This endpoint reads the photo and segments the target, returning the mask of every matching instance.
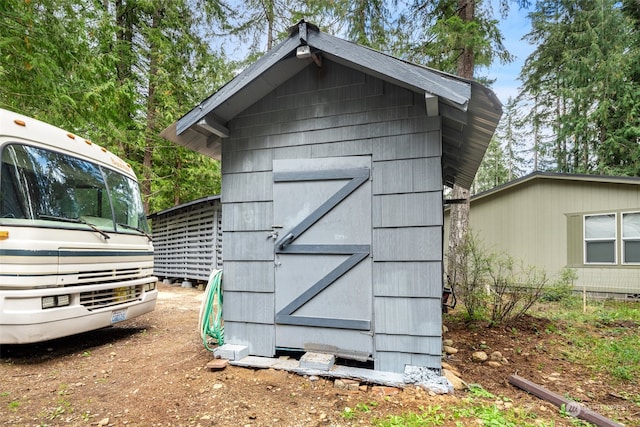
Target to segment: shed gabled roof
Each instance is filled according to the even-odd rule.
[[[193,150],[217,159],[221,158],[221,139],[230,136],[226,124],[237,115],[308,66],[309,62],[297,58],[296,51],[300,46],[308,46],[312,52],[330,60],[424,95],[428,115],[442,115],[443,159],[443,176],[445,185],[457,184],[469,188],[471,184],[502,113],[501,103],[492,91],[476,82],[407,62],[321,32],[311,24],[302,21],[290,29],[290,36],[243,71],[228,83],[162,132],[161,136]]]

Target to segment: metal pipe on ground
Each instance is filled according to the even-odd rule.
[[[541,386],[519,376],[514,374],[509,377],[509,383],[542,399],[554,404],[558,407],[565,405],[565,411],[572,416],[591,423],[599,427],[623,427],[622,425],[599,414],[573,401],[567,399],[559,395],[548,390]]]

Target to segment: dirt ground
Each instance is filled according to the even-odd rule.
[[[203,346],[196,329],[203,291],[176,286],[160,285],[159,301],[154,312],[106,329],[35,345],[0,347],[0,424],[24,426],[294,426],[351,426],[370,425],[376,420],[413,411],[420,412],[422,408],[460,404],[468,395],[465,390],[449,395],[433,395],[412,385],[396,394],[381,395],[372,385],[363,384],[358,390],[348,391],[334,387],[334,380],[311,378],[280,371],[247,369],[230,366],[218,372],[204,368],[213,356]],[[637,384],[612,387],[608,378],[579,369],[562,357],[562,347],[572,344],[559,341],[558,335],[541,333],[546,329],[542,322],[529,319],[513,329],[472,327],[462,324],[449,324],[446,336],[459,351],[447,360],[467,383],[475,383],[517,408],[535,413],[541,425],[568,426],[575,420],[561,416],[558,408],[508,384],[508,377],[515,373],[562,395],[569,395],[604,416],[617,419],[627,426],[640,426],[640,407],[624,396],[638,396]],[[508,363],[496,368],[471,361],[471,354],[478,350],[502,352]],[[344,416],[346,407],[360,409],[352,419]],[[475,419],[460,419],[458,425],[479,425]],[[454,421],[445,421],[443,425],[456,425]]]

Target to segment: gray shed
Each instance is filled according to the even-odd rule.
[[[402,373],[407,365],[441,368],[441,308],[443,253],[443,185],[470,185],[501,115],[501,106],[494,93],[480,84],[406,62],[320,32],[315,26],[302,21],[291,29],[289,37],[164,131],[161,135],[183,146],[222,160],[222,186],[225,343],[247,345],[251,355],[272,357],[279,349],[324,351],[348,358],[372,361],[376,370]]]
[[[222,269],[222,236],[220,195],[206,197],[186,203],[149,215],[151,221],[154,244],[154,274],[160,279],[170,283],[177,280],[190,283],[207,281],[213,269]]]

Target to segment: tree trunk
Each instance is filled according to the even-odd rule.
[[[462,199],[462,202],[452,204],[450,208],[449,234],[447,268],[447,277],[450,285],[454,285],[459,283],[464,280],[463,266],[465,262],[463,248],[466,242],[469,220],[470,209],[469,208],[469,190],[455,184],[453,188],[452,199],[457,201]]]
[[[173,187],[174,199],[174,206],[178,206],[181,201],[180,193],[181,193],[181,179],[175,179]],[[176,177],[179,177],[182,167],[182,161],[180,156],[178,156],[176,162],[175,169]]]
[[[538,171],[538,160],[541,148],[541,141],[539,129],[539,123],[534,112],[533,129],[534,145],[533,156],[534,154],[533,161],[533,171]],[[537,110],[538,108],[538,100],[537,95],[534,101],[534,109]]]
[[[457,73],[460,77],[467,78],[473,78],[474,62],[474,52],[472,46],[467,45],[462,47],[462,51],[461,55],[458,59],[457,66]],[[458,13],[460,17],[466,23],[473,21],[475,17],[475,0],[458,0]]]
[[[267,51],[271,50],[274,40],[274,33],[275,15],[274,11],[275,5],[275,1],[271,0],[273,1],[268,1],[264,3],[265,13],[267,20],[268,27],[267,32]]]
[[[115,21],[116,29],[114,50],[118,60],[115,66],[118,84],[124,87],[132,74],[133,52],[133,43],[134,22],[133,11],[126,0],[115,0],[114,8],[115,12]],[[117,143],[120,155],[125,158],[131,158],[131,150],[129,145],[126,141],[118,140]],[[129,113],[123,112],[123,120]]]
[[[149,47],[149,71],[148,86],[147,109],[145,140],[143,163],[143,177],[141,185],[141,189],[145,213],[150,214],[150,199],[152,192],[151,186],[153,165],[153,154],[155,146],[156,124],[157,117],[156,110],[156,82],[158,71],[158,46],[152,41]],[[151,27],[154,31],[158,26],[162,16],[162,10],[157,9],[153,13]]]
[[[463,260],[462,248],[466,241],[469,224],[469,197],[470,193],[469,190],[454,183],[452,198],[457,200],[462,199],[463,203],[456,203],[451,205],[450,212],[449,235],[447,271],[448,280],[450,284],[457,284],[462,278],[461,268]],[[474,54],[472,46],[463,46],[462,51],[457,64],[457,74],[462,77],[467,78],[473,78],[474,60]],[[475,11],[475,0],[458,0],[458,11],[459,15],[465,22],[469,22],[474,19]]]

